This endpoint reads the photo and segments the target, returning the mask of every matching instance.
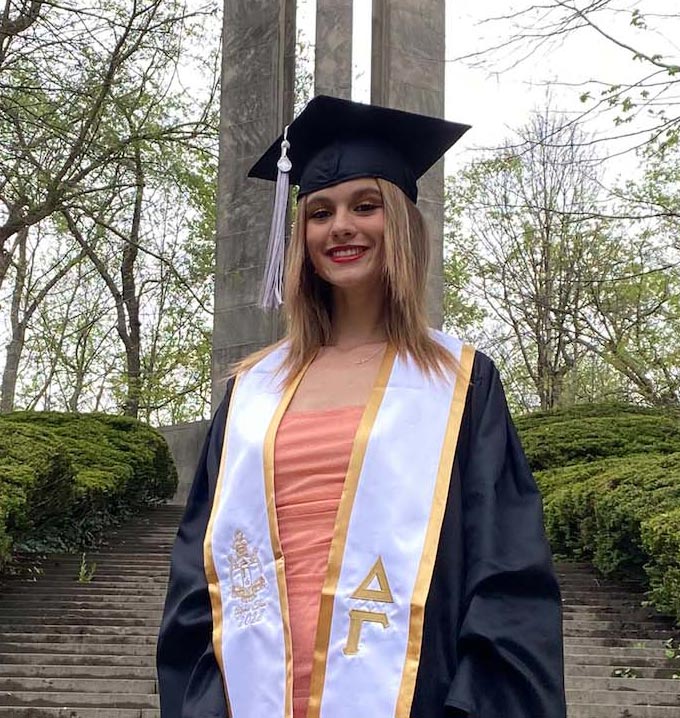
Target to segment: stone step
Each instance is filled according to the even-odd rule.
[[[57,707],[36,707],[0,706],[0,718],[160,718],[160,711],[156,709],[142,708],[96,708],[92,707],[84,708],[71,707],[67,708]]]
[[[0,616],[4,616],[11,620],[15,617],[29,616],[37,618],[54,617],[65,617],[72,620],[78,617],[89,618],[99,618],[103,620],[108,617],[112,620],[123,620],[127,618],[139,618],[145,620],[152,620],[156,617],[160,618],[161,612],[157,607],[144,608],[140,607],[110,607],[103,609],[100,605],[96,607],[85,608],[81,606],[77,608],[55,607],[48,604],[23,609],[19,607],[5,607],[0,604]]]
[[[601,613],[571,612],[565,611],[563,615],[564,625],[576,627],[580,624],[595,628],[600,627],[609,630],[615,630],[641,627],[656,630],[662,627],[672,628],[672,622],[660,616],[652,616],[640,614],[636,616],[629,613]]]
[[[81,665],[39,664],[30,663],[12,664],[5,663],[0,655],[0,677],[25,678],[63,678],[116,679],[156,681],[156,671],[154,666],[103,665],[95,665],[87,662]]]
[[[653,629],[643,627],[635,628],[617,629],[613,627],[609,629],[600,627],[576,626],[564,625],[563,631],[565,637],[585,637],[602,638],[614,636],[621,639],[634,639],[639,638],[647,640],[652,640],[657,639],[662,641],[671,637],[674,633],[668,628],[659,628],[658,626]]]
[[[565,636],[564,641],[565,647],[585,646],[596,647],[596,646],[609,647],[640,648],[662,648],[663,644],[663,639],[657,639],[617,638],[617,636],[605,637],[601,637]],[[669,638],[668,633],[665,638]]]
[[[625,653],[582,653],[565,651],[564,660],[565,666],[610,666],[614,668],[629,666],[664,669],[669,668],[678,668],[671,659],[667,658],[665,653],[654,652],[652,656],[647,655],[639,650]],[[610,647],[609,651],[617,650]]]
[[[589,650],[589,647],[580,645],[573,646],[565,645],[564,653],[565,661],[571,660],[575,658],[574,662],[581,662],[581,657],[591,655],[604,656],[608,655],[614,658],[647,658],[666,661],[666,659],[663,647],[648,648],[638,647],[604,646],[597,646]]]
[[[646,706],[674,706],[676,711],[680,711],[680,696],[679,692],[666,693],[659,691],[648,692],[644,691],[626,690],[594,690],[566,689],[567,702],[571,705],[580,703],[616,705],[628,707],[641,705]]]
[[[120,667],[133,669],[140,668],[149,668],[155,671],[155,652],[141,655],[133,655],[129,653],[115,655],[110,652],[103,654],[90,653],[86,654],[71,654],[57,653],[50,651],[48,646],[44,652],[37,653],[25,652],[0,653],[0,665],[11,671],[14,665],[30,667],[44,666],[51,667],[62,666],[66,668],[83,666],[88,667],[94,667],[101,666],[107,670],[113,667]]]
[[[104,551],[85,551],[85,559],[87,563],[95,562],[99,565],[115,565],[124,568],[134,568],[157,567],[164,564],[171,554],[166,551],[158,551],[154,553],[145,552],[136,554],[127,553],[124,557],[117,551],[108,550]],[[67,566],[80,567],[82,560],[82,553],[77,554],[50,554],[46,556],[30,557],[16,561],[15,566],[19,569],[43,569],[58,566]]]
[[[82,588],[90,586],[103,587],[113,587],[118,586],[122,588],[132,588],[134,587],[145,588],[151,584],[158,584],[165,585],[167,582],[167,576],[156,576],[149,575],[141,576],[136,575],[126,576],[117,576],[109,575],[99,576],[95,573],[91,580],[87,581],[78,581],[77,575],[70,576],[59,573],[55,573],[54,577],[46,576],[42,577],[40,584],[43,587],[47,586],[54,588],[76,586]],[[34,581],[20,581],[16,584],[25,586],[28,583],[35,585]]]
[[[9,641],[0,642],[0,653],[63,654],[70,655],[88,655],[93,654],[98,655],[103,651],[103,646],[98,644],[94,645],[90,643],[56,643]],[[105,650],[108,655],[115,656],[146,656],[155,657],[155,645],[147,644],[106,644]]]
[[[669,617],[658,614],[649,608],[643,607],[636,607],[632,609],[624,609],[619,607],[609,606],[590,606],[584,605],[566,604],[562,607],[564,620],[611,620],[646,621],[671,625],[673,620]]]
[[[577,676],[596,678],[600,677],[605,678],[610,678],[614,676],[614,671],[619,670],[625,670],[632,671],[637,678],[672,679],[673,675],[678,673],[678,667],[658,668],[660,667],[650,667],[643,665],[636,665],[608,664],[604,665],[591,663],[584,664],[565,664],[565,677],[579,677]]]
[[[580,704],[569,704],[567,712],[567,718],[678,718],[678,709],[673,706],[627,706],[624,708],[619,704],[594,704],[582,703]]]
[[[561,594],[562,601],[568,603],[572,602],[597,601],[606,601],[610,603],[634,604],[644,600],[644,595],[637,595],[622,591],[607,591],[593,587],[592,589],[586,590],[580,590],[562,589]]]
[[[24,586],[6,594],[7,598],[29,594],[33,596],[48,594],[54,597],[71,597],[81,595],[87,597],[101,595],[114,596],[118,595],[139,596],[140,600],[145,596],[156,598],[164,598],[167,586],[163,584],[148,582],[144,584],[127,584],[122,586],[115,583],[104,584],[100,583],[85,583],[71,582],[56,586],[47,582],[43,584],[37,584],[33,589],[29,586]]]
[[[599,612],[605,610],[616,615],[634,615],[643,610],[648,610],[644,603],[626,602],[607,601],[603,598],[600,602],[592,600],[582,601],[572,601],[568,603],[563,602],[562,609],[565,614],[569,611],[586,611]],[[660,617],[673,622],[670,618],[662,616]]]
[[[34,643],[42,643],[55,645],[63,643],[76,644],[88,644],[99,648],[104,644],[111,644],[123,646],[132,645],[156,645],[156,635],[132,635],[111,633],[109,628],[107,633],[77,633],[70,634],[37,632],[33,633],[11,632],[0,633],[0,644],[15,643],[29,644]]]
[[[564,614],[563,617],[564,626],[571,628],[583,628],[600,629],[611,631],[627,630],[641,628],[641,629],[658,630],[664,628],[672,629],[671,623],[660,618],[658,620],[644,619],[636,620],[630,617],[630,614],[619,614],[621,615],[609,614],[608,616],[592,617],[587,614],[584,615],[575,613],[573,614]]]
[[[677,679],[645,678],[607,677],[580,676],[566,678],[566,688],[584,691],[620,691],[676,694],[680,701],[680,683]]]
[[[640,586],[632,586],[619,583],[614,581],[610,582],[603,582],[583,580],[575,580],[565,579],[561,581],[557,580],[560,586],[560,591],[562,595],[574,595],[582,593],[588,594],[593,593],[618,596],[616,595],[627,596],[632,598],[643,597],[646,593],[646,589]]]
[[[65,693],[37,691],[38,692],[24,691],[12,692],[0,691],[0,706],[25,707],[47,707],[54,706],[74,708],[81,707],[138,708],[158,708],[158,697],[154,695],[142,694],[130,694],[70,692]]]
[[[90,615],[86,613],[73,612],[54,615],[33,614],[29,612],[12,616],[4,612],[0,617],[0,632],[11,632],[11,630],[19,630],[19,626],[23,626],[25,631],[45,631],[51,626],[57,632],[64,632],[60,629],[70,626],[91,627],[115,629],[116,627],[135,628],[148,628],[157,631],[161,621],[161,612],[155,612],[151,615],[146,616],[142,615],[121,617],[120,615],[112,617],[104,617],[99,614]],[[17,622],[21,620],[21,625]]]
[[[167,569],[152,571],[131,571],[125,572],[114,568],[100,570],[98,565],[90,580],[78,581],[78,571],[56,569],[45,572],[41,578],[41,582],[56,584],[61,583],[67,583],[88,584],[110,582],[117,582],[121,581],[127,583],[131,582],[142,583],[148,582],[149,580],[157,582],[167,582],[169,574]]]
[[[125,557],[116,551],[103,552],[94,551],[85,553],[85,562],[89,564],[94,563],[98,566],[116,566],[122,569],[134,569],[141,570],[145,568],[157,568],[165,563],[170,556],[170,552],[164,551],[159,551],[154,554],[144,553],[134,556],[126,554]],[[50,555],[37,561],[25,562],[27,566],[32,565],[42,569],[56,567],[72,567],[79,568],[82,563],[82,553],[80,554],[68,554]],[[19,562],[19,566],[24,564]]]
[[[86,596],[81,598],[77,595],[56,595],[46,592],[41,593],[28,594],[24,596],[13,595],[0,599],[0,611],[5,607],[10,608],[26,606],[50,606],[59,607],[66,606],[101,607],[104,611],[117,605],[121,607],[131,603],[138,604],[142,607],[161,605],[165,594],[139,595],[134,594],[98,593],[94,596]]]
[[[136,625],[126,626],[117,624],[111,625],[98,625],[85,621],[73,623],[55,624],[51,623],[25,624],[14,623],[0,627],[0,638],[8,636],[32,634],[38,636],[42,635],[79,636],[86,635],[96,640],[106,640],[122,637],[157,636],[159,625],[149,621]]]
[[[129,555],[136,556],[140,550],[150,552],[154,551],[170,557],[173,546],[173,542],[168,544],[159,546],[146,546],[144,547],[123,545],[112,547],[119,556],[124,559]]]
[[[2,691],[15,693],[28,692],[50,692],[65,693],[69,692],[86,693],[145,694],[153,695],[157,693],[156,679],[125,679],[115,678],[107,674],[106,677],[95,678],[45,677],[6,677],[2,679]]]

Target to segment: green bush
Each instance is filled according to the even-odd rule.
[[[533,470],[538,471],[569,465],[595,461],[604,458],[619,457],[642,453],[669,453],[680,452],[680,422],[677,416],[669,414],[653,414],[634,412],[595,416],[583,416],[545,417],[540,421],[518,422],[528,460]]]
[[[662,611],[680,617],[680,507],[673,510],[655,515],[642,524],[641,529],[643,547],[649,557],[649,561],[645,567],[649,579],[650,589],[650,600]]]
[[[176,488],[177,476],[165,439],[153,429],[130,418],[97,414],[85,415],[50,413],[18,412],[0,417],[0,565],[14,540],[27,547],[78,548],[96,542],[104,528],[146,505],[172,497]]]
[[[550,413],[539,413],[520,418],[516,423],[544,500],[546,530],[555,554],[590,561],[604,574],[625,573],[646,577],[649,581],[651,601],[662,611],[672,611],[680,619],[680,414],[676,411],[612,405],[588,405]]]

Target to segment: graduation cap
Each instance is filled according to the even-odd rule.
[[[268,258],[261,300],[262,308],[276,308],[282,301],[283,265],[286,215],[289,183],[299,185],[298,198],[319,190],[353,179],[371,177],[385,179],[396,185],[415,203],[417,199],[417,180],[468,130],[470,126],[423,115],[320,95],[311,100],[300,115],[291,123],[248,172],[248,176],[277,182],[276,194],[268,248]]]

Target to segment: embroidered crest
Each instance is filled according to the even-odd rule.
[[[233,609],[233,617],[241,627],[255,624],[261,620],[267,603],[259,594],[266,589],[267,585],[262,565],[256,548],[250,548],[243,532],[236,529],[232,546],[233,551],[227,555],[230,566],[231,596],[239,602]]]

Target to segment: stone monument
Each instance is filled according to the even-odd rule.
[[[249,168],[292,118],[294,102],[296,7],[295,0],[224,0],[220,142],[215,269],[215,301],[212,376],[212,404],[215,411],[224,393],[224,381],[231,363],[280,337],[282,328],[279,316],[266,314],[257,307],[260,282],[264,266],[274,188],[270,183],[245,178]],[[445,0],[372,0],[371,102],[377,104],[444,117]],[[353,0],[316,0],[315,93],[351,98]],[[419,205],[428,222],[433,250],[429,286],[429,310],[432,326],[440,326],[442,318],[443,164],[441,160],[419,182]],[[207,422],[164,430],[178,463],[181,485],[178,500],[186,494]]]

